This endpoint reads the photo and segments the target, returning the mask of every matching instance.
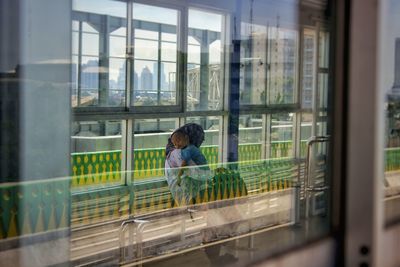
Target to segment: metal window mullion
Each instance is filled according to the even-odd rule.
[[[299,159],[301,156],[301,123],[302,113],[300,112],[296,112],[294,116],[294,128],[293,141],[293,154],[296,159]]]
[[[270,146],[267,139],[269,135],[267,133],[267,129],[268,121],[267,114],[262,114],[262,127],[261,146],[261,159],[265,159],[269,158],[269,154]]]
[[[127,38],[126,45],[127,43],[126,52],[127,63],[126,84],[126,103],[125,107],[129,110],[131,109],[131,104],[134,88],[132,88],[133,84],[132,83],[133,76],[132,73],[134,73],[134,40],[133,17],[133,2],[128,2],[127,5]]]
[[[131,102],[132,89],[132,85],[133,61],[133,54],[132,37],[133,29],[132,24],[133,9],[132,11],[133,3],[128,1],[127,6],[127,25],[126,48],[126,58],[125,91],[125,107],[129,110]],[[132,184],[132,169],[134,165],[133,150],[133,119],[128,119],[124,121],[124,128],[122,139],[122,152],[123,150],[122,158],[124,162],[124,170],[125,184],[128,185]]]
[[[124,175],[123,176],[125,180],[125,185],[130,185],[132,182],[132,169],[134,165],[133,162],[134,162],[133,155],[133,120],[131,119],[127,119],[129,120],[124,120],[122,124],[122,140],[121,145],[122,145],[121,149],[122,153],[121,158],[122,156],[122,167],[121,171],[122,171]]]
[[[78,73],[77,82],[77,106],[80,106],[81,104],[81,90],[82,90],[81,86],[82,74],[81,76],[82,66],[81,68],[82,62],[82,40],[83,36],[82,29],[82,21],[79,21],[78,41],[78,66],[77,75]]]
[[[298,90],[297,94],[299,106],[302,107],[303,107],[303,93],[304,87],[303,89],[304,77],[303,69],[304,63],[304,39],[305,31],[303,27],[301,27],[300,30],[299,43],[299,47],[298,51],[299,55],[299,59],[298,66],[299,66],[298,71],[298,75],[299,79],[298,84]]]
[[[179,13],[178,20],[177,35],[178,39],[177,46],[178,53],[177,54],[178,57],[177,62],[177,75],[176,79],[177,81],[176,85],[178,105],[181,107],[181,111],[184,112],[186,111],[187,103],[187,93],[185,89],[187,80],[187,57],[188,35],[188,8],[183,6]]]
[[[318,32],[319,26],[318,23],[316,29],[313,29],[314,33],[314,52],[313,57],[314,55],[313,66],[314,64],[313,71],[313,77],[314,75],[313,81],[312,110],[313,117],[312,128],[312,136],[316,136],[317,134],[317,108],[318,104],[317,100],[318,72]]]
[[[223,111],[228,112],[220,117],[220,127],[219,152],[219,162],[224,163],[228,161],[228,136],[229,114],[229,96],[230,98],[229,90],[230,68],[229,69],[230,64],[229,49],[224,49],[229,46],[232,41],[232,28],[229,26],[233,25],[233,16],[226,15],[224,21],[223,26],[225,29],[223,37],[222,43],[223,63],[224,68],[223,73],[223,100],[222,98]]]
[[[157,104],[160,105],[161,105],[161,84],[161,58],[162,54],[161,49],[162,51],[161,33],[161,24],[159,24],[158,27],[158,50],[157,71]]]
[[[295,57],[297,58],[296,66],[297,64],[297,71],[295,74],[295,85],[294,99],[294,103],[298,103],[301,108],[301,84],[302,78],[301,80],[302,62],[302,31],[300,27],[300,30],[297,35],[297,46],[296,53]]]
[[[271,114],[266,114],[265,117],[265,129],[264,127],[265,137],[266,146],[265,153],[265,159],[267,159],[271,158],[271,146],[272,148],[271,141]]]

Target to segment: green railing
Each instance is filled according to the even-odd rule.
[[[385,149],[385,171],[389,171],[400,170],[400,148],[389,148]]]
[[[95,187],[108,186],[111,184],[120,184],[124,182],[121,179],[121,150],[115,150],[115,151],[72,153],[71,157],[72,173],[72,187],[75,188],[84,186]],[[133,179],[144,179],[164,176],[164,169],[165,155],[164,148],[156,148],[152,149],[136,149],[134,153]],[[254,143],[250,144],[239,144],[239,162],[244,162],[261,160],[261,143]],[[290,157],[293,149],[292,141],[279,141],[271,143],[271,158],[283,158]],[[210,166],[214,166],[218,161],[218,145],[201,147],[201,151],[205,156]],[[305,156],[306,141],[301,141],[301,154]]]
[[[18,236],[35,234],[49,231],[53,231],[63,229],[68,229],[70,222],[70,183],[69,179],[55,179],[51,180],[4,184],[0,185],[0,239],[12,238]]]

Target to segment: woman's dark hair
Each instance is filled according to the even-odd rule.
[[[188,123],[179,128],[172,133],[168,140],[168,143],[166,147],[166,155],[168,155],[174,148],[174,146],[171,140],[172,135],[177,132],[181,132],[185,134],[189,137],[189,143],[196,146],[196,147],[200,147],[204,140],[204,131],[202,127],[198,124],[194,123]]]

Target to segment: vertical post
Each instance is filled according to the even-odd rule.
[[[207,110],[209,109],[208,105],[209,83],[209,32],[206,30],[202,30],[201,35],[200,50],[201,48],[200,63],[200,110]]]
[[[239,100],[240,66],[240,46],[241,42],[240,39],[232,40],[232,49],[230,71],[230,95],[229,108],[230,112],[228,126],[228,162],[238,162],[238,151],[239,123]]]
[[[99,69],[103,69],[108,71],[99,71],[99,106],[107,106],[109,97],[109,52],[109,16],[105,15],[101,17],[101,24],[99,28],[100,29],[99,36],[99,49],[100,47],[99,54]]]
[[[382,190],[383,184],[382,180],[383,170],[384,110],[384,90],[380,89],[377,78],[378,68],[378,48],[377,43],[379,39],[378,27],[379,23],[378,16],[382,2],[373,0],[353,0],[350,6],[350,32],[351,40],[349,50],[349,80],[347,120],[347,150],[343,154],[347,155],[346,166],[346,229],[345,246],[346,252],[345,266],[382,266],[379,258],[382,254],[381,250],[383,246],[380,242],[380,236],[383,229],[383,201]]]

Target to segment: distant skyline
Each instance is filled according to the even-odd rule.
[[[156,62],[150,62],[153,64],[144,64],[141,68],[134,71],[133,83],[135,90],[156,90],[157,88],[158,77],[157,73],[158,63]],[[96,59],[92,59],[83,64],[81,70],[82,71],[81,78],[81,88],[99,88],[99,61]],[[109,81],[109,89],[124,89],[126,80],[126,64],[122,65],[118,72],[117,78],[110,76]],[[165,64],[161,62],[161,70],[162,72],[160,78],[161,83],[160,88],[162,90],[167,90],[175,86],[175,80],[169,80],[168,76],[170,73],[165,73]],[[73,77],[77,77],[76,74],[76,68],[73,68]],[[171,73],[175,75],[175,70]]]
[[[79,11],[97,14],[105,14],[120,17],[126,17],[126,4],[108,0],[73,0],[73,9]],[[157,7],[135,3],[133,7],[134,10],[133,15],[135,19],[145,21],[151,21],[166,24],[177,25],[178,12],[172,9]],[[82,36],[82,51],[78,52],[78,28],[76,23],[74,23],[73,44],[73,53],[76,57],[81,52],[82,57],[87,57],[86,62],[92,58],[98,57],[100,53],[100,34],[96,32],[96,29],[85,22],[84,26],[91,29],[90,32],[84,32]],[[147,64],[150,71],[154,72],[150,62],[141,59],[158,61],[158,52],[157,41],[143,40],[154,38],[150,31],[147,36],[142,32],[141,38],[136,38],[142,41],[135,43],[135,57],[139,59],[135,61],[135,68],[138,74]],[[124,36],[114,36],[115,32],[124,33],[116,28],[110,35],[110,59],[108,72],[111,80],[118,82],[121,68],[126,49],[125,45],[126,31]],[[189,10],[189,19],[188,23],[190,28],[203,29],[222,32],[222,15],[198,10]],[[200,44],[193,38],[189,36],[188,57],[189,63],[200,64]],[[219,39],[209,45],[209,64],[217,64],[221,63],[221,59],[222,45]],[[171,43],[163,42],[162,45],[170,44],[162,48],[162,60],[176,61],[177,51],[177,47],[171,49]],[[161,74],[167,81],[169,73],[176,72],[176,63],[165,63]],[[121,27],[118,29],[125,29],[125,27]]]

